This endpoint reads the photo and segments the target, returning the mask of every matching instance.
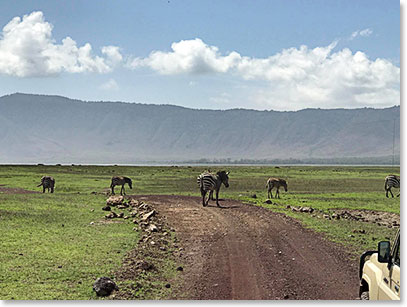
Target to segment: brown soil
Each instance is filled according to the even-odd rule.
[[[298,221],[279,213],[275,213],[270,210],[230,200],[221,201],[222,208],[217,208],[212,201],[208,207],[202,207],[200,198],[183,196],[137,196],[136,198],[152,205],[175,231],[181,251],[178,252],[180,263],[184,264],[180,286],[173,288],[173,299],[222,300],[238,299],[243,300],[277,300],[281,299],[298,300],[349,300],[357,298],[359,286],[358,275],[358,260],[350,260],[350,256],[343,248],[328,241],[321,235],[302,227]]]
[[[13,188],[5,187],[0,185],[0,193],[9,194],[27,194],[40,193],[37,191],[31,191],[20,188]]]

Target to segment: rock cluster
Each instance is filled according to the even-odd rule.
[[[336,220],[345,219],[350,220],[377,224],[379,226],[386,226],[390,228],[400,226],[400,217],[395,214],[387,212],[381,212],[366,210],[333,210],[333,212],[326,212],[310,207],[295,206],[287,205],[286,208],[294,212],[305,213],[312,214],[313,217],[324,218],[330,220]]]
[[[291,209],[294,212],[311,213],[312,213],[316,210],[314,208],[310,207],[294,206],[287,205],[286,207],[287,209]]]
[[[155,209],[150,205],[140,200],[132,199],[125,199],[121,196],[112,196],[107,199],[106,204],[112,211],[105,215],[105,219],[129,219],[130,225],[133,225],[132,230],[141,232],[141,237],[137,244],[137,248],[128,255],[123,262],[123,268],[116,273],[115,275],[118,280],[127,280],[131,279],[136,275],[148,272],[158,273],[160,267],[155,265],[155,259],[159,259],[162,254],[176,248],[175,255],[179,252],[178,247],[175,243],[177,240],[170,235],[170,230],[165,226],[164,217],[161,217]],[[183,271],[183,267],[178,267],[177,271]],[[116,294],[111,297],[115,298]],[[103,210],[106,210],[104,206]]]

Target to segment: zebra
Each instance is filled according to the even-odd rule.
[[[120,193],[122,196],[124,192],[124,195],[126,195],[125,192],[124,185],[127,183],[131,190],[132,188],[132,181],[130,178],[121,176],[115,176],[111,178],[111,183],[110,187],[112,192],[112,195],[115,195],[114,191],[114,187],[117,185],[122,185]]]
[[[272,190],[275,186],[276,190],[275,198],[280,198],[279,191],[279,189],[282,185],[284,188],[286,193],[288,191],[287,184],[286,180],[278,178],[269,178],[267,181],[266,187],[268,191],[268,198],[273,198],[272,191]]]
[[[213,199],[213,191],[217,192],[216,193],[216,203],[218,207],[221,207],[218,202],[219,198],[219,192],[222,182],[227,189],[229,186],[228,179],[229,172],[224,171],[220,171],[215,174],[207,172],[200,174],[197,178],[197,182],[199,186],[201,192],[202,198],[202,203],[204,207],[207,206],[212,195]],[[205,203],[205,198],[208,191],[209,191],[209,196],[207,201]]]
[[[49,176],[44,176],[41,178],[41,182],[37,187],[43,186],[43,193],[45,193],[45,189],[49,190],[47,191],[53,194],[55,185],[55,180],[53,177]]]
[[[394,196],[391,190],[391,188],[400,188],[400,176],[394,175],[387,175],[385,179],[385,185],[384,187],[386,192],[386,196],[388,199],[388,193],[389,191],[393,199]],[[397,196],[398,197],[400,196],[400,192]]]

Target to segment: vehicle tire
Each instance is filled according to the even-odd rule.
[[[361,293],[360,299],[363,300],[369,300],[369,291],[365,291]]]

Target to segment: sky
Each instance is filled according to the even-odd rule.
[[[307,108],[353,108],[368,107],[383,108],[400,104],[400,2],[393,0],[324,0],[188,1],[172,0],[126,1],[122,0],[50,1],[1,0],[0,5],[0,96],[17,92],[65,96],[71,98],[92,101],[118,101],[178,105],[191,108],[210,109],[241,108],[263,110],[297,110]]]

